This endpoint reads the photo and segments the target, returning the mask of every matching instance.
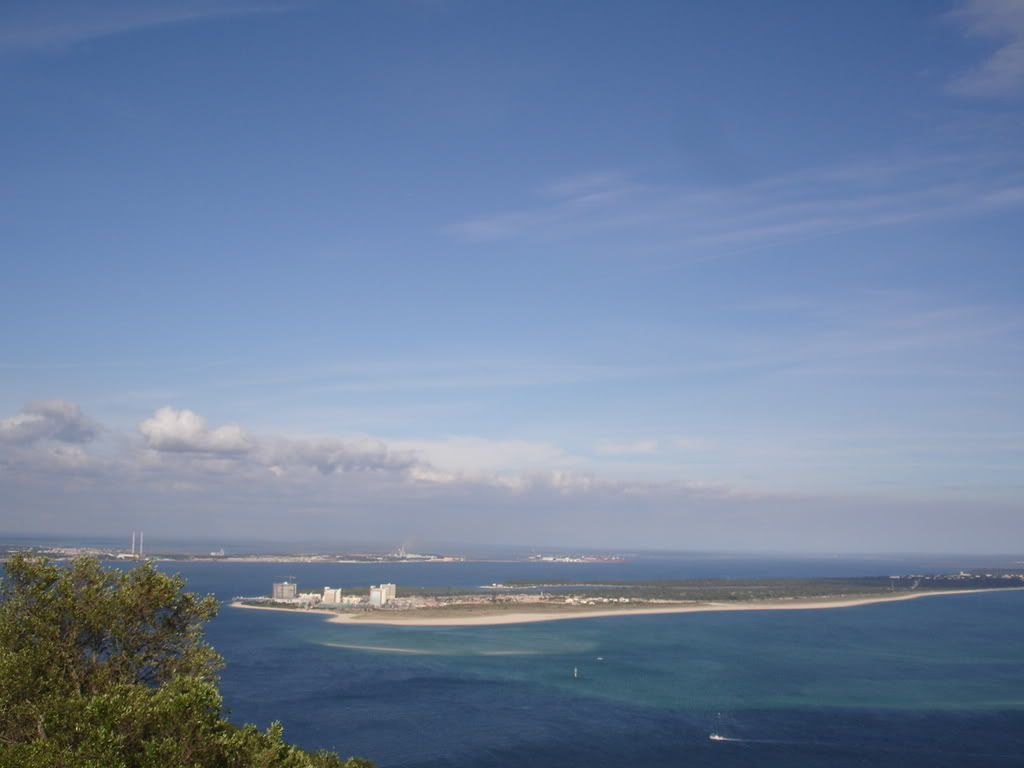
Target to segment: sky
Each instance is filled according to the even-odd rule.
[[[1024,528],[1024,3],[1014,0],[900,3],[606,2],[183,0],[7,1],[0,16],[0,532],[114,536],[141,527],[154,547],[162,537],[427,547],[487,544],[564,547],[805,552],[1021,552]]]

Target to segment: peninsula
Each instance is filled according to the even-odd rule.
[[[275,584],[274,597],[236,597],[229,605],[238,608],[323,614],[333,623],[383,624],[401,626],[476,626],[632,615],[734,611],[828,609],[916,599],[932,596],[1024,589],[1024,571],[1007,571],[995,573],[962,572],[955,574],[836,579],[782,579],[751,582],[704,580],[647,583],[522,583],[485,585],[475,590],[443,590],[416,588],[397,589],[394,583],[371,587],[366,597],[326,587],[322,595],[299,592],[296,584]]]

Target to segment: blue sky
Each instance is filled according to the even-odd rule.
[[[307,538],[329,530],[333,540],[792,550],[1005,550],[1024,533],[1024,305],[1024,4],[1010,0],[920,3],[287,2],[7,2],[0,11],[0,275],[0,530],[75,534],[145,527],[150,533]]]

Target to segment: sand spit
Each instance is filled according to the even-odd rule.
[[[251,605],[232,601],[231,607],[307,614],[313,613],[326,615],[330,623],[351,624],[368,624],[415,627],[438,627],[483,626],[625,616],[734,611],[791,610],[810,610],[843,608],[940,596],[986,592],[1024,590],[1024,587],[940,590],[882,596],[856,596],[805,600],[797,599],[785,599],[755,602],[710,602],[671,606],[583,610],[553,610],[493,611],[486,608],[468,611],[464,615],[428,615],[433,609],[422,609],[406,612],[376,612],[343,613],[324,609],[298,609]],[[436,609],[439,614],[446,609]]]

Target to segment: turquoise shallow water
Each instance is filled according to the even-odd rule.
[[[210,628],[210,638],[227,660],[222,686],[234,719],[262,724],[280,718],[290,738],[302,744],[369,756],[384,766],[615,765],[763,765],[1020,766],[1024,758],[1024,591],[927,598],[913,601],[843,609],[619,617],[491,627],[419,628],[334,625],[317,616],[226,609]],[[266,590],[262,582],[240,590],[239,584],[257,573],[251,566],[183,566],[194,587],[222,595]],[[460,577],[472,582],[479,576],[468,563]],[[712,731],[730,740],[709,741]]]

